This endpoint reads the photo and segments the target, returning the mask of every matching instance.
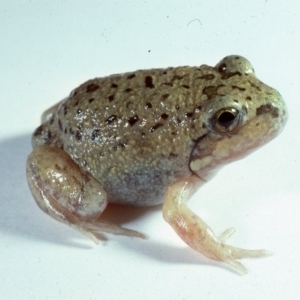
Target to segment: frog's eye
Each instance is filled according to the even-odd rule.
[[[230,132],[234,130],[241,125],[242,121],[242,114],[235,108],[231,107],[227,107],[221,109],[216,112],[210,120],[210,124],[213,130],[217,132],[224,133]]]
[[[247,120],[247,114],[248,112],[247,105],[244,101],[234,98],[229,95],[219,95],[215,97],[207,100],[207,101],[203,106],[203,126],[208,129],[216,133],[225,134],[234,132],[245,124]]]

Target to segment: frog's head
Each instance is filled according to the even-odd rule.
[[[216,78],[210,90],[215,92],[208,94],[207,99],[202,107],[202,116],[204,121],[202,125],[205,130],[204,134],[199,138],[192,153],[190,163],[190,169],[204,180],[207,180],[215,174],[223,165],[242,158],[261,146],[267,143],[279,134],[285,125],[287,118],[287,113],[285,105],[281,96],[277,91],[258,80],[255,75],[254,70],[249,61],[240,56],[227,56],[213,68],[211,68],[211,72]]]

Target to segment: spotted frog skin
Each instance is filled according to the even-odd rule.
[[[186,202],[196,190],[210,179],[222,166],[245,156],[277,136],[284,126],[287,116],[285,105],[279,93],[256,78],[253,68],[248,60],[237,55],[225,57],[214,67],[203,65],[199,67],[181,67],[161,69],[144,70],[89,80],[71,92],[70,96],[46,111],[42,117],[42,125],[37,128],[32,137],[33,150],[27,159],[27,178],[32,193],[39,207],[54,218],[82,232],[97,242],[101,231],[144,238],[141,233],[99,220],[99,216],[110,202],[138,206],[151,206],[163,203],[163,217],[185,242],[195,250],[212,259],[223,261],[245,273],[246,269],[237,259],[244,257],[266,256],[270,253],[265,250],[242,250],[225,243],[234,230],[227,230],[220,236],[216,236],[203,220],[186,206]]]

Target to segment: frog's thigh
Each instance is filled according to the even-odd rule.
[[[117,225],[104,222],[94,222],[99,216],[105,208],[108,202],[106,193],[99,182],[87,172],[81,170],[77,164],[62,150],[58,148],[50,146],[38,147],[32,151],[27,160],[27,178],[32,193],[39,207],[53,218],[78,230],[90,237],[96,242],[98,242],[97,233],[104,232],[135,236],[139,236],[136,232],[121,227]]]
[[[269,256],[271,252],[264,250],[249,250],[237,248],[226,244],[227,239],[234,233],[233,229],[226,230],[222,235],[216,236],[212,230],[200,217],[195,214],[187,207],[185,203],[192,195],[204,182],[196,176],[192,176],[181,180],[171,185],[167,190],[163,207],[163,214],[164,218],[173,228],[185,243],[195,250],[212,259],[222,261],[230,265],[243,273],[247,272],[244,266],[235,259],[246,257],[258,257]]]

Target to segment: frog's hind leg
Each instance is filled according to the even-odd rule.
[[[133,230],[127,229],[111,223],[96,220],[107,206],[107,194],[98,181],[88,173],[82,170],[64,151],[59,148],[51,146],[42,146],[34,149],[28,157],[27,162],[27,176],[30,189],[39,207],[50,216],[59,221],[68,225],[89,237],[97,243],[102,232],[139,237],[144,239],[144,235]]]

